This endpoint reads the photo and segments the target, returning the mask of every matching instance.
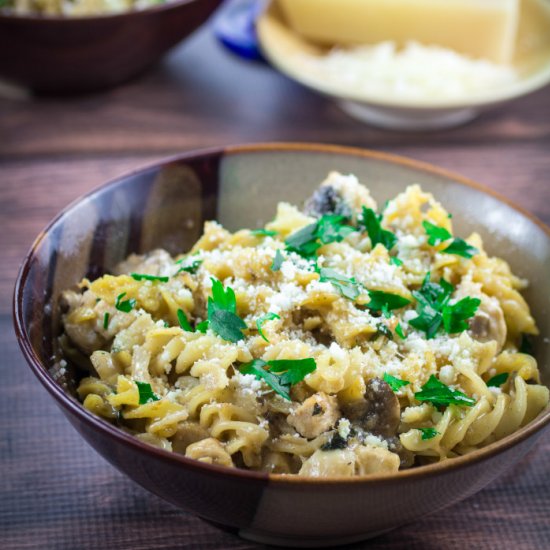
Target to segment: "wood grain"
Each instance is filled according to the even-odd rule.
[[[470,125],[447,132],[424,134],[387,132],[367,127],[348,118],[329,102],[296,85],[265,66],[244,63],[219,50],[205,29],[171,54],[161,66],[143,78],[105,94],[66,98],[0,99],[0,346],[0,528],[2,548],[111,548],[124,549],[179,548],[260,548],[171,507],[126,479],[91,450],[70,427],[23,362],[11,326],[11,295],[19,263],[38,232],[59,210],[82,193],[119,174],[186,149],[250,141],[316,141],[362,146],[407,155],[457,171],[492,187],[550,223],[550,95],[548,89],[487,114]],[[497,482],[465,502],[355,548],[407,549],[546,548],[550,539],[550,436],[546,434],[528,458]]]

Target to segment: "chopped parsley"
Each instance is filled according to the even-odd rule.
[[[431,375],[428,381],[422,387],[420,392],[415,393],[415,399],[419,401],[424,401],[429,402],[438,407],[443,407],[451,405],[473,406],[476,400],[457,390],[453,390],[439,380],[433,375]]]
[[[108,330],[109,320],[110,315],[109,312],[106,312],[104,315],[103,322],[103,326],[104,330]]]
[[[240,367],[239,371],[244,374],[253,374],[257,379],[264,380],[277,394],[290,401],[290,390],[291,386],[296,384],[304,379],[306,375],[312,372],[316,369],[316,361],[312,358],[294,360],[290,359],[286,360],[280,360],[264,361],[260,359],[256,359]]]
[[[373,248],[378,244],[382,244],[387,250],[391,250],[394,247],[398,240],[395,234],[390,231],[383,229],[381,225],[382,215],[377,214],[371,209],[363,206],[361,216],[359,217],[358,224],[360,228],[364,228],[369,236]]]
[[[433,438],[440,434],[439,433],[435,428],[431,427],[427,427],[423,428],[415,428],[421,432],[421,439],[424,440],[428,440]]]
[[[505,372],[498,374],[489,379],[486,383],[488,387],[499,387],[507,381],[509,377],[509,373]]]
[[[184,311],[182,309],[178,309],[177,312],[177,316],[179,323],[180,326],[184,331],[189,332],[194,332],[194,331],[186,316]]]
[[[204,334],[205,332],[206,334],[209,325],[208,320],[206,320],[199,323],[197,324],[195,328],[195,330]]]
[[[147,383],[136,381],[136,384],[138,388],[139,394],[139,404],[141,405],[156,401],[160,399],[152,390],[151,385]]]
[[[307,259],[311,259],[315,257],[318,249],[325,244],[341,241],[356,229],[346,224],[349,219],[344,216],[331,214],[321,216],[317,221],[291,234],[285,241],[287,250],[297,253]]]
[[[417,317],[409,321],[410,325],[424,332],[429,340],[433,338],[442,326],[448,334],[452,334],[464,331],[468,328],[467,320],[474,315],[481,302],[476,298],[466,297],[450,306],[449,301],[454,289],[452,285],[442,278],[438,284],[430,281],[430,273],[428,272],[420,289],[412,293],[417,302]]]
[[[399,295],[373,290],[367,290],[371,301],[365,306],[369,309],[375,311],[389,312],[389,311],[402,308],[411,303],[410,300]]]
[[[320,282],[330,282],[339,291],[342,296],[351,300],[355,300],[360,294],[359,284],[357,282],[354,278],[348,278],[334,270],[329,268],[322,268],[319,270],[320,278]]]
[[[268,237],[268,236],[272,237],[277,235],[278,233],[277,231],[264,229],[256,229],[250,231],[252,235],[259,237]]]
[[[446,248],[441,251],[445,253],[458,255],[469,259],[470,258],[479,253],[479,250],[460,238],[453,238],[452,234],[447,229],[433,224],[427,221],[423,221],[422,224],[428,236],[428,243],[432,246],[436,246],[448,240],[452,239],[451,243]]]
[[[268,312],[260,317],[256,320],[256,324],[258,331],[259,335],[267,342],[270,342],[264,334],[262,328],[263,324],[267,321],[276,319],[280,319],[280,316],[272,312]]]
[[[282,253],[278,248],[275,254],[275,255],[275,256],[271,265],[271,270],[275,272],[280,270],[282,264],[285,259]]]
[[[136,299],[123,300],[124,296],[126,296],[126,291],[117,296],[115,303],[115,308],[120,311],[128,313],[135,307],[136,303]]]
[[[228,287],[224,290],[223,284],[215,278],[211,278],[212,282],[212,297],[208,297],[208,303],[207,307],[208,315],[208,326],[219,336],[225,340],[235,343],[245,338],[242,330],[248,328],[246,324],[236,313],[236,301],[235,294],[232,288]]]
[[[398,323],[395,329],[396,334],[402,339],[404,340],[408,337],[407,336],[404,332],[402,327],[400,323]]]
[[[203,260],[195,259],[190,262],[180,266],[178,270],[175,274],[176,275],[182,272],[186,272],[192,274],[196,273],[201,264],[202,264]],[[184,258],[175,263],[177,264],[182,264],[188,258]]]
[[[382,322],[381,322],[376,325],[377,332],[378,334],[386,337],[390,340],[393,340],[393,335],[391,331],[387,325]]]
[[[393,256],[391,256],[389,262],[390,260],[390,264],[397,266],[401,266],[403,265],[403,261],[397,257]]]
[[[145,280],[155,282],[168,282],[170,277],[166,276],[158,276],[146,274],[131,273],[131,276],[134,280],[139,281],[143,281]]]
[[[403,380],[393,376],[387,373],[384,373],[383,378],[383,379],[391,388],[394,392],[398,391],[400,389],[405,386],[409,385],[410,383],[409,381]]]

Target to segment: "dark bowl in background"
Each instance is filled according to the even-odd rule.
[[[0,78],[42,93],[81,93],[113,87],[141,73],[161,58],[167,51],[201,26],[223,0],[177,0],[166,4],[138,11],[131,11],[118,14],[84,17],[25,16],[0,14]]]
[[[420,162],[377,152],[326,145],[288,144],[257,144],[186,153],[120,177],[87,194],[62,211],[38,237],[23,262],[15,288],[14,306],[15,330],[24,355],[34,373],[81,436],[108,461],[139,484],[168,501],[211,522],[238,530],[241,536],[264,543],[315,548],[361,540],[418,519],[475,493],[524,457],[550,423],[550,407],[523,428],[501,440],[465,456],[392,474],[352,478],[307,478],[241,470],[206,464],[150,446],[87,411],[77,400],[74,389],[83,374],[70,366],[63,377],[52,358],[60,325],[59,293],[76,285],[83,276],[96,277],[111,270],[131,252],[142,253],[161,246],[173,254],[189,250],[201,233],[204,220],[216,219],[231,231],[244,227],[260,227],[271,218],[278,201],[300,204],[332,170],[356,174],[381,204],[415,181],[454,211],[453,225],[459,234],[479,231],[489,252],[507,259],[516,274],[531,281],[526,297],[542,332],[535,349],[544,383],[550,386],[550,346],[543,342],[550,333],[550,229],[494,193],[462,177]]]

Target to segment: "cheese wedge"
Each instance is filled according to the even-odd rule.
[[[438,45],[475,58],[483,58],[498,63],[511,63],[514,53],[519,17],[520,0],[277,0],[293,30],[310,40],[329,45],[343,45],[372,44],[385,41],[394,41],[401,47],[408,41],[415,41],[428,45]]]

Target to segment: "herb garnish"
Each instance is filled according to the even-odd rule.
[[[115,303],[115,308],[120,311],[128,313],[134,308],[136,304],[136,300],[132,298],[128,300],[122,300],[126,295],[126,291],[117,296]]]
[[[110,315],[109,312],[105,312],[103,322],[103,326],[104,330],[108,330],[109,320]]]
[[[245,338],[242,330],[247,328],[246,324],[236,313],[236,301],[235,294],[232,288],[228,287],[224,290],[223,284],[215,278],[211,278],[212,282],[212,297],[208,297],[208,326],[219,336],[228,341],[235,343]]]
[[[431,403],[437,407],[444,407],[450,405],[474,406],[476,400],[457,390],[453,390],[439,380],[433,375],[431,375],[428,381],[422,387],[420,392],[415,393],[415,398],[419,401],[426,401]]]
[[[283,255],[279,249],[276,250],[275,256],[271,265],[271,270],[275,272],[280,270],[282,264],[285,259]]]
[[[264,229],[256,229],[250,231],[252,235],[259,237],[262,237],[275,236],[279,233],[277,231]]]
[[[342,437],[338,432],[332,436],[332,438],[321,446],[321,450],[326,451],[343,449],[347,448],[347,440]]]
[[[398,336],[402,339],[404,340],[408,337],[407,336],[404,332],[402,327],[400,323],[399,322],[396,326],[395,331]]]
[[[287,250],[297,253],[303,257],[309,259],[314,258],[319,248],[325,244],[341,241],[356,229],[347,225],[348,217],[331,214],[322,216],[317,221],[291,234],[285,241]]]
[[[439,433],[435,428],[431,427],[427,427],[423,428],[415,428],[421,432],[421,439],[424,440],[428,440],[433,438],[438,435],[439,435]]]
[[[452,234],[446,229],[443,227],[437,226],[427,221],[423,221],[422,224],[428,235],[428,243],[433,246],[436,246],[448,240],[452,239],[451,243],[446,248],[441,251],[445,253],[458,255],[469,259],[470,258],[479,253],[479,250],[460,238],[453,238]]]
[[[178,309],[177,312],[177,316],[179,323],[180,326],[184,331],[189,332],[194,332],[194,331],[186,316],[184,311],[182,309]]]
[[[391,388],[394,392],[398,391],[401,388],[405,386],[410,384],[410,382],[405,380],[400,379],[391,375],[388,373],[384,373],[383,378],[383,379]]]
[[[199,323],[197,324],[195,328],[195,330],[204,334],[205,332],[206,334],[209,325],[208,320],[206,320]]]
[[[473,316],[481,303],[479,299],[467,297],[449,306],[449,301],[454,287],[442,278],[438,284],[430,281],[430,273],[428,272],[423,282],[421,289],[412,293],[417,302],[417,317],[408,322],[411,326],[425,332],[427,339],[433,338],[442,325],[449,334],[461,332],[468,328],[467,320]]]
[[[382,322],[381,322],[376,325],[377,332],[381,335],[386,337],[390,340],[393,340],[393,335],[389,327]]]
[[[486,384],[489,387],[499,387],[506,382],[509,377],[509,373],[505,372],[498,374],[489,379]]]
[[[402,308],[411,303],[410,300],[399,295],[373,290],[367,290],[371,301],[365,306],[374,311],[389,311]]]
[[[139,404],[141,405],[160,400],[160,398],[153,392],[150,384],[142,382],[136,381],[136,384],[138,388],[139,394]]]
[[[168,282],[170,277],[166,276],[158,276],[146,274],[131,273],[131,276],[134,280],[139,281],[148,280],[146,281],[161,282]]]
[[[280,319],[280,316],[272,312],[267,312],[267,313],[263,315],[256,320],[256,324],[258,331],[259,335],[267,342],[270,342],[264,334],[262,328],[263,324],[267,321],[276,319]]]
[[[195,274],[199,267],[203,262],[203,260],[196,259],[191,261],[191,263],[183,265],[181,265],[175,275],[177,275],[181,272],[187,272],[191,274]],[[184,258],[180,260],[175,264],[181,264],[188,258]]]
[[[312,358],[294,360],[290,359],[286,360],[277,360],[265,361],[260,359],[256,359],[240,367],[239,371],[244,374],[252,374],[258,379],[264,380],[277,394],[290,401],[290,387],[303,380],[306,375],[312,372],[316,369],[316,361]]]
[[[397,257],[395,256],[391,256],[389,262],[390,260],[390,264],[397,266],[401,266],[403,265],[403,261]]]
[[[341,295],[353,301],[360,295],[359,285],[355,279],[356,278],[348,278],[334,270],[329,268],[322,268],[319,270],[320,278],[320,282],[330,282],[339,291]]]
[[[362,210],[362,214],[359,218],[358,225],[366,230],[370,239],[373,248],[378,244],[382,244],[387,250],[391,250],[398,240],[395,234],[390,231],[383,229],[381,225],[382,215],[377,214],[371,209],[363,206]]]

